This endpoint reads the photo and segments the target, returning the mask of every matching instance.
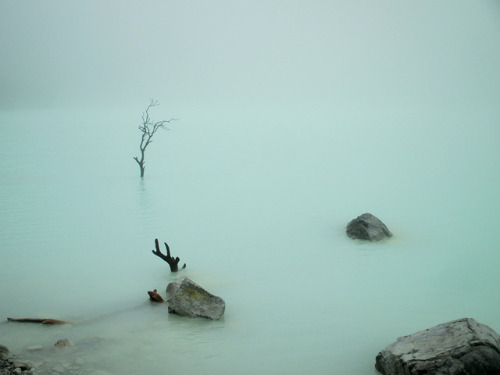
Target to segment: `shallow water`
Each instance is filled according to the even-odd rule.
[[[472,317],[500,332],[498,213],[500,142],[499,116],[474,113],[360,111],[299,108],[291,112],[277,108],[190,111],[156,139],[148,151],[146,177],[142,182],[134,161],[139,135],[134,122],[135,108],[116,111],[60,111],[4,112],[0,114],[0,210],[0,317],[46,317],[69,320],[75,324],[50,327],[26,324],[0,323],[1,343],[39,367],[98,374],[181,372],[185,374],[298,374],[302,373],[373,374],[376,353],[399,337],[455,318]],[[150,305],[146,291],[156,288],[163,293],[169,281],[186,275],[226,301],[226,313],[221,321],[194,320],[167,314],[166,305]],[[372,212],[388,225],[395,237],[380,243],[366,243],[346,238],[345,223],[363,212]],[[188,267],[177,275],[169,272],[168,265],[151,254],[155,238],[166,242]],[[57,351],[51,345],[66,336],[75,346]]]

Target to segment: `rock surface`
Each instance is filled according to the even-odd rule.
[[[359,239],[373,241],[378,241],[387,238],[392,237],[392,234],[389,230],[385,224],[376,217],[369,213],[365,213],[350,221],[347,226],[346,231],[347,235],[351,238],[355,239]]]
[[[225,309],[225,303],[223,299],[211,294],[188,278],[184,278],[180,280],[172,282],[167,286],[167,300],[169,312],[183,316],[194,317],[202,317],[214,320],[220,319],[224,313]]]
[[[21,374],[30,375],[32,374],[31,367],[29,364],[16,360],[14,356],[10,354],[9,349],[1,344],[0,347],[0,375],[17,375]]]
[[[62,348],[63,347],[73,346],[73,345],[68,338],[64,338],[59,340],[53,345],[56,347]]]
[[[440,375],[500,375],[500,336],[488,326],[481,324],[470,318],[461,319],[438,325],[429,329],[399,338],[392,344],[388,346],[377,355],[375,369],[386,375],[423,375],[427,374]]]
[[[4,361],[5,360],[9,359],[11,357],[10,352],[8,348],[2,345],[0,345],[0,360]]]

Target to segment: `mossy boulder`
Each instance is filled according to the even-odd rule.
[[[224,313],[225,309],[225,303],[223,299],[210,293],[188,278],[184,278],[180,280],[172,282],[167,286],[167,300],[169,312],[188,317],[201,317],[216,320],[220,319]]]

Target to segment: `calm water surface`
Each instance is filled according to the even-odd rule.
[[[139,139],[134,114],[124,111],[94,113],[54,111],[0,113],[0,317],[45,317],[70,320],[75,324],[54,327],[0,323],[0,342],[41,368],[77,369],[84,374],[164,373],[203,374],[373,374],[376,353],[400,336],[460,317],[472,317],[500,332],[498,212],[500,184],[499,117],[471,114],[375,112],[361,116],[357,111],[332,114],[327,109],[314,114],[268,110],[259,115],[249,112],[201,111],[172,125],[169,132],[159,135],[148,151],[146,178],[141,182],[134,160]],[[225,318],[215,322],[168,315],[166,305],[150,305],[146,291],[156,288],[163,293],[169,281],[184,275],[226,300]],[[366,211],[381,218],[395,234],[390,241],[375,244],[349,240],[343,231],[347,222]],[[169,273],[168,265],[151,254],[155,238],[168,242],[174,255],[187,263],[187,269],[177,275]],[[55,352],[52,346],[59,338],[68,338],[74,345],[70,350]]]

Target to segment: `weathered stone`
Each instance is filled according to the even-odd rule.
[[[10,353],[8,348],[0,344],[0,375],[10,375],[15,374],[32,375],[31,366],[29,363],[17,360],[14,356]]]
[[[59,340],[53,345],[56,347],[60,347],[60,348],[64,347],[73,346],[73,345],[68,338],[64,338]]]
[[[25,371],[30,370],[31,367],[30,364],[23,361],[17,361],[17,360],[12,362],[14,367],[17,369],[18,367],[21,371]]]
[[[0,345],[0,360],[5,360],[11,357],[10,353],[8,348],[2,345]]]
[[[377,355],[375,366],[377,370],[386,375],[423,375],[427,374],[440,375],[500,375],[500,336],[488,326],[481,324],[470,318],[464,318],[436,326],[410,335],[398,338],[396,342],[388,346]]]
[[[355,239],[359,239],[373,241],[378,241],[387,238],[392,237],[392,234],[389,230],[385,224],[376,217],[369,213],[365,213],[350,221],[347,226],[346,231],[347,235],[351,238]]]
[[[225,303],[223,299],[211,294],[188,278],[183,278],[182,280],[171,282],[167,287],[167,300],[169,312],[183,316],[194,317],[202,317],[214,320],[220,319],[224,313],[225,309]]]

